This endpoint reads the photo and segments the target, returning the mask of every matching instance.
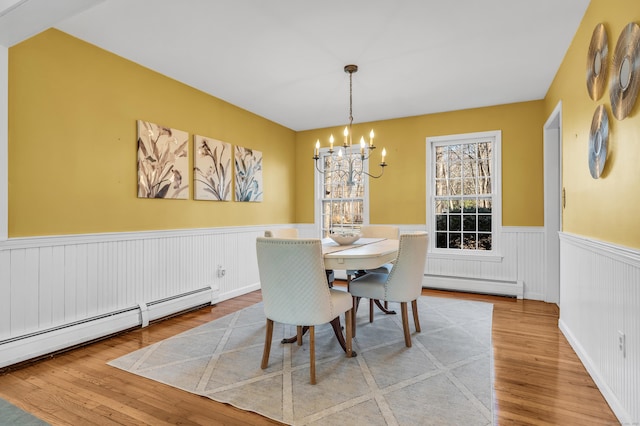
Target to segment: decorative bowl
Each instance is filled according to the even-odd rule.
[[[348,245],[352,244],[361,238],[361,234],[339,234],[333,233],[328,236],[335,242],[340,245]]]

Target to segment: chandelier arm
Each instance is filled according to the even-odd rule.
[[[376,148],[375,146],[371,147],[367,147],[367,154],[360,154],[360,157],[362,161],[367,161],[371,157],[372,151],[372,150]]]
[[[348,175],[348,172],[339,168],[338,169],[328,170],[323,170],[318,167],[318,160],[319,158],[314,157],[315,161],[315,167],[318,172],[323,175],[329,172],[331,172],[337,175],[341,178]]]
[[[318,172],[322,174],[325,174],[326,172],[326,170],[321,170],[318,166],[318,161],[319,157],[314,157],[315,161],[315,167]]]
[[[379,178],[383,175],[384,171],[384,167],[387,165],[385,163],[385,166],[382,166],[381,164],[381,171],[379,175],[373,175],[363,170],[361,173],[365,174],[370,177],[373,178]]]

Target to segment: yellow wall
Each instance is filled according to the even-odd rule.
[[[380,179],[370,179],[370,223],[426,224],[426,137],[502,129],[503,226],[543,226],[543,157],[542,128],[546,119],[543,101],[521,103],[396,119],[353,125],[354,138],[358,140],[361,135],[367,136],[371,128],[375,129],[377,147],[386,147],[388,154],[386,160],[389,165]],[[328,146],[328,138],[331,133],[336,137],[342,135],[343,127],[339,127],[299,132],[296,137],[297,154],[296,221],[302,223],[313,223],[313,179],[314,167],[312,157],[315,143],[318,138],[324,146]],[[379,152],[375,152],[370,172],[376,173]]]
[[[563,138],[563,184],[566,190],[566,205],[563,216],[564,231],[640,249],[640,167],[640,109],[637,100],[630,116],[619,122],[611,112],[608,87],[602,98],[595,102],[589,97],[586,86],[586,74],[587,54],[593,31],[598,23],[604,24],[608,34],[609,56],[607,63],[611,64],[620,33],[629,22],[640,23],[640,3],[636,0],[592,0],[554,81],[545,99],[545,115],[549,115],[558,102],[562,100]],[[597,106],[605,104],[609,118],[609,141],[608,156],[602,176],[594,180],[589,173],[588,148],[592,118]],[[607,87],[613,73],[609,71]]]
[[[9,237],[248,225],[313,221],[313,145],[318,138],[326,143],[329,133],[341,136],[343,127],[306,131],[297,133],[56,30],[49,30],[9,49]],[[372,223],[426,224],[425,180],[426,137],[502,129],[503,197],[503,224],[507,226],[543,226],[543,174],[542,127],[547,116],[544,101],[529,102],[366,123],[354,123],[354,135],[368,134],[370,128],[376,129],[376,145],[387,148],[389,165],[382,179],[370,181],[370,219]],[[193,201],[193,187],[189,200],[167,200],[139,199],[136,195],[136,122],[138,118],[262,151],[264,166],[264,203]]]
[[[9,237],[227,226],[294,222],[294,208],[295,132],[56,30],[49,30],[9,49]],[[263,152],[264,201],[260,203],[193,201],[192,171],[189,178],[191,184],[189,200],[137,199],[136,123],[139,119],[190,132],[190,165],[193,160],[193,134],[198,134]]]

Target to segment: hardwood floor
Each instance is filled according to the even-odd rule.
[[[0,397],[5,399],[53,425],[265,425],[280,423],[134,375],[106,365],[110,360],[253,304],[261,300],[260,291],[245,295],[153,324],[144,329],[138,329],[49,358],[6,371],[0,377]],[[422,290],[424,295],[485,301],[494,303],[493,330],[496,417],[499,425],[617,425],[618,421],[557,326],[558,310],[556,305],[541,302],[472,294]]]

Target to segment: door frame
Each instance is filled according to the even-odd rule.
[[[562,230],[562,214],[563,210],[562,193],[563,189],[562,182],[562,102],[560,100],[544,125],[543,130],[544,166],[544,261],[545,265],[544,284],[544,302],[560,304],[560,247],[559,234]]]

